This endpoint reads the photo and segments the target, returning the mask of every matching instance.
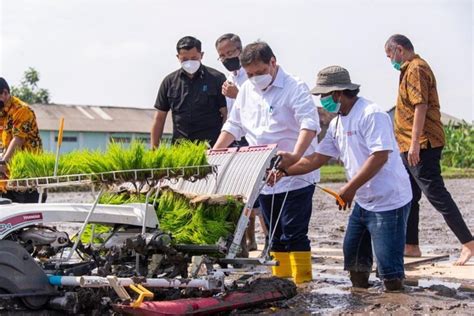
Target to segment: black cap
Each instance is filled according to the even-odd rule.
[[[6,80],[2,77],[0,77],[0,93],[3,93],[4,90],[7,90],[8,93],[10,93],[10,88]]]

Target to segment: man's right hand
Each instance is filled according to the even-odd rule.
[[[222,86],[222,94],[227,97],[233,99],[235,99],[236,98],[239,91],[236,85],[229,81],[225,81],[223,85]]]
[[[273,187],[279,180],[285,176],[286,176],[285,173],[279,170],[269,170],[267,173],[267,177],[266,182],[268,186]]]

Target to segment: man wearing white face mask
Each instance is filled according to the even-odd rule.
[[[227,117],[226,99],[221,90],[226,79],[224,74],[212,68],[202,65],[201,61],[204,54],[201,50],[201,42],[194,37],[186,36],[179,40],[176,47],[178,60],[181,64],[181,68],[165,77],[160,87],[155,104],[157,110],[151,132],[151,146],[156,149],[159,145],[167,115],[171,109],[173,124],[173,142],[179,139],[184,139],[208,141],[212,146],[216,141],[223,123]]]
[[[304,155],[313,153],[317,144],[316,136],[320,131],[318,114],[307,85],[298,79],[288,74],[276,63],[276,59],[269,45],[263,42],[256,42],[246,46],[240,56],[240,63],[245,70],[249,79],[241,86],[228,120],[225,124],[214,148],[228,147],[234,140],[245,136],[250,145],[278,144],[278,149],[292,152],[294,156],[279,167],[284,168],[294,163]],[[312,280],[310,242],[307,235],[309,222],[312,210],[313,183],[319,178],[319,174],[312,172],[298,177],[289,177],[278,183],[274,188],[264,187],[258,199],[268,228],[273,227],[275,234],[271,241],[272,245],[271,249],[273,257],[280,262],[280,266],[272,268],[273,274],[282,277],[293,277],[296,283]],[[280,222],[275,222],[281,209]]]

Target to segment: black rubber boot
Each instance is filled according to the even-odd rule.
[[[350,278],[353,287],[362,288],[368,288],[369,286],[368,279],[369,281],[370,272],[364,272],[350,271]]]
[[[399,291],[403,290],[404,286],[403,281],[403,279],[398,278],[386,280],[383,281],[385,289],[386,292]]]

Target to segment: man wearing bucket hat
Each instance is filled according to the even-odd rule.
[[[403,287],[404,269],[403,256],[406,226],[412,196],[408,175],[398,154],[398,149],[389,116],[374,103],[358,95],[360,86],[352,83],[348,71],[340,66],[329,66],[318,73],[316,86],[311,90],[312,95],[320,95],[321,104],[327,111],[338,114],[330,123],[327,133],[316,149],[315,153],[302,158],[296,163],[280,173],[279,177],[285,173],[291,176],[302,174],[318,169],[332,157],[341,159],[346,170],[348,181],[338,192],[345,204],[338,207],[345,209],[355,202],[348,224],[343,246],[344,254],[344,268],[349,271],[353,287],[368,287],[368,280],[373,262],[372,245],[375,253],[379,277],[384,281],[385,289],[389,291],[399,290]],[[293,154],[281,152],[283,163]]]

